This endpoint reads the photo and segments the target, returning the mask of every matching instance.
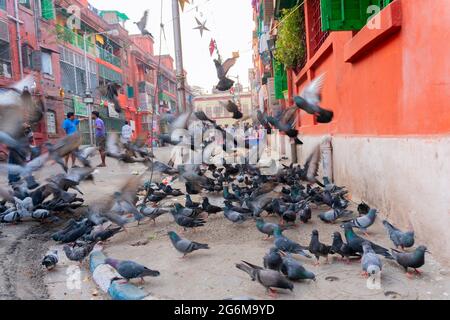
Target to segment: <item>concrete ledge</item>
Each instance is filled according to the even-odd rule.
[[[128,283],[123,284],[116,281],[111,281],[115,278],[120,278],[120,276],[115,269],[105,263],[106,256],[100,251],[93,251],[90,256],[90,271],[94,280],[94,281],[101,290],[106,293],[114,300],[134,300],[151,299],[147,293],[132,284]]]

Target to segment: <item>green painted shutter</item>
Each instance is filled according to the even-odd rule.
[[[47,20],[50,20],[55,19],[55,12],[54,7],[53,0],[41,0],[41,5],[42,17]]]
[[[128,98],[133,98],[134,96],[134,87],[130,86],[128,86]]]
[[[273,61],[274,79],[274,84],[275,98],[278,99],[284,99],[284,94],[283,92],[288,89],[287,78],[287,74],[286,72],[283,64],[274,59]]]
[[[377,5],[383,7],[391,1],[389,0],[321,0],[322,30],[325,31],[334,31],[357,30],[362,29],[366,24],[371,14],[367,13],[368,6]]]

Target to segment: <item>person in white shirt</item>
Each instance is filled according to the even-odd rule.
[[[132,127],[130,126],[128,121],[125,121],[125,123],[123,127],[122,128],[121,133],[121,137],[122,143],[129,143],[131,140],[133,132]]]

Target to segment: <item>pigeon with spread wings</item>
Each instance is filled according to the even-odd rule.
[[[152,37],[154,36],[146,29],[148,20],[148,16],[149,10],[145,10],[143,15],[139,22],[134,22],[134,24],[136,24],[140,31],[142,35],[149,35]]]
[[[217,72],[217,75],[219,79],[219,82],[216,87],[219,91],[225,91],[229,90],[233,87],[234,83],[234,81],[226,77],[229,71],[235,64],[240,55],[236,54],[231,58],[227,59],[225,62],[221,63],[222,62],[216,59],[214,61]]]
[[[325,78],[325,74],[322,74],[311,82],[310,84],[306,86],[300,96],[294,97],[294,101],[297,107],[305,111],[310,114],[317,116],[317,123],[328,123],[332,121],[334,115],[332,111],[321,108],[319,104],[321,101],[321,94],[320,92],[323,86],[323,83]]]

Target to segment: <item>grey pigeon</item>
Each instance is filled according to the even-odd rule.
[[[359,236],[354,232],[351,224],[346,222],[343,226],[345,231],[345,237],[347,241],[347,243],[349,247],[353,252],[362,253],[363,253],[363,248],[362,246],[363,242],[367,241],[371,243],[373,249],[377,254],[382,255],[387,258],[389,259],[393,259],[393,258],[387,249],[374,243],[367,240]]]
[[[383,224],[386,229],[391,240],[397,248],[400,247],[403,249],[405,248],[409,248],[413,246],[415,241],[414,239],[415,237],[414,231],[411,231],[403,232],[391,224],[386,220],[383,220]]]
[[[253,281],[257,281],[266,288],[266,292],[269,292],[269,294],[276,294],[276,291],[273,289],[288,289],[292,291],[294,287],[293,283],[289,281],[286,277],[279,272],[274,270],[266,269],[256,266],[242,260],[242,263],[236,264],[237,268],[249,274],[252,280]]]
[[[72,261],[76,261],[80,263],[81,264],[84,259],[88,256],[93,249],[96,244],[95,242],[91,243],[87,243],[80,246],[74,246],[64,245],[63,249],[68,259]]]
[[[145,10],[143,16],[140,20],[139,22],[134,22],[134,24],[136,24],[140,31],[143,36],[148,35],[152,36],[152,34],[146,29],[148,20],[148,16],[149,10]]]
[[[356,257],[360,258],[361,256],[360,254],[352,250],[347,244],[343,242],[341,234],[338,232],[334,232],[332,236],[333,241],[330,250],[330,254],[337,254],[341,255],[342,258],[346,258],[348,262],[349,261],[351,256],[352,257]]]
[[[391,253],[394,258],[400,266],[401,265],[407,272],[409,267],[410,268],[414,269],[416,273],[420,274],[418,268],[422,267],[425,263],[425,253],[430,253],[425,246],[420,246],[412,252],[400,252],[394,249],[391,249]]]
[[[289,280],[294,281],[305,280],[309,279],[315,281],[316,281],[316,279],[315,274],[307,270],[296,260],[289,255],[287,256],[282,258],[282,263],[280,269],[280,270]]]
[[[106,258],[105,263],[113,267],[122,277],[128,281],[131,279],[141,278],[142,282],[144,281],[144,277],[150,276],[152,277],[156,277],[160,275],[159,271],[152,270],[144,266],[132,261],[127,260],[123,261],[111,258]]]
[[[47,270],[51,270],[55,267],[58,262],[58,252],[57,250],[53,250],[53,251],[48,252],[44,257],[41,264],[45,266]]]
[[[274,233],[274,231],[276,228],[280,228],[281,230],[285,229],[280,226],[280,225],[272,223],[265,222],[264,219],[259,217],[260,218],[256,218],[256,228],[262,233],[267,235],[267,239],[269,239]]]
[[[377,210],[372,208],[367,214],[346,222],[347,222],[351,223],[352,227],[354,227],[360,229],[366,233],[367,229],[368,228],[375,222],[377,214]]]
[[[232,222],[237,224],[241,224],[246,221],[249,217],[249,216],[238,212],[231,209],[225,208],[224,211],[224,215],[226,219]]]
[[[282,230],[278,228],[274,230],[275,241],[274,242],[275,247],[284,252],[289,253],[298,254],[308,258],[311,258],[311,256],[303,251],[309,249],[305,247],[282,235],[281,231]]]
[[[263,260],[263,264],[265,268],[274,270],[279,271],[281,266],[282,260],[282,259],[281,255],[279,251],[280,250],[275,247],[271,247],[269,251],[264,257]]]
[[[171,231],[168,234],[171,241],[176,250],[182,253],[184,258],[187,254],[200,249],[209,249],[209,248],[208,244],[204,244],[180,238],[175,232]]]
[[[361,265],[363,272],[367,275],[374,276],[382,271],[382,263],[380,259],[377,254],[373,251],[371,243],[367,242],[363,242],[363,255],[361,261]]]
[[[323,212],[319,214],[319,218],[324,222],[329,223],[333,223],[340,218],[348,216],[352,214],[352,212],[348,210],[337,208],[333,209],[332,209],[326,212]]]
[[[149,218],[155,222],[158,217],[169,212],[168,210],[160,208],[146,207],[142,206],[140,209],[140,213]]]

